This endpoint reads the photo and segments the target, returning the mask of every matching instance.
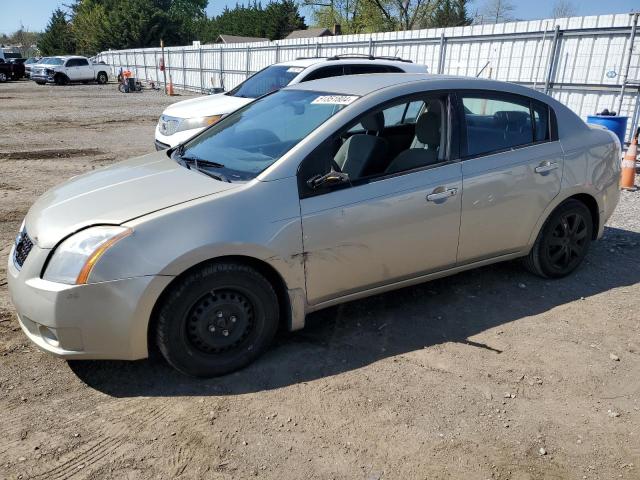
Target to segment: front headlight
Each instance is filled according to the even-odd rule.
[[[86,284],[93,268],[103,254],[117,242],[133,233],[132,229],[118,226],[95,226],[81,231],[64,240],[55,250],[46,268],[43,278],[50,281],[75,285]]]
[[[214,115],[212,116],[188,118],[181,121],[176,131],[180,131],[207,127],[219,121],[224,115]]]

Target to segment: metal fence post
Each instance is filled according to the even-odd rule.
[[[438,68],[437,73],[442,75],[444,72],[444,65],[446,57],[446,38],[444,32],[442,32],[440,37],[439,52]]]
[[[182,73],[183,77],[182,78],[183,87],[186,91],[187,82],[186,75],[185,56],[185,50],[186,49],[182,48]]]
[[[373,56],[373,40],[371,36],[369,37],[368,46],[369,56]]]
[[[219,49],[219,79],[220,87],[224,89],[224,68],[223,61],[224,61],[223,50],[221,46]]]
[[[276,43],[275,48],[275,63],[279,63],[280,59],[280,47],[278,43]]]
[[[315,57],[320,57],[321,49],[320,43],[316,43],[316,50]]]
[[[558,50],[558,46],[560,35],[560,29],[559,25],[556,25],[550,53],[547,60],[547,72],[546,76],[544,93],[547,94],[549,93],[552,79],[555,68],[555,58]]]
[[[245,74],[245,78],[247,78],[249,77],[250,65],[250,49],[249,45],[247,45],[246,50],[246,55]]]
[[[200,87],[200,92],[204,94],[203,74],[203,63],[202,52],[202,48],[203,47],[199,46],[199,67]]]
[[[622,106],[629,74],[630,67],[632,58],[636,34],[639,13],[637,12],[632,14],[633,16],[633,22],[630,37],[629,47],[628,54],[627,58],[620,91],[617,111],[618,115],[621,115]],[[632,137],[635,132],[631,132]]]

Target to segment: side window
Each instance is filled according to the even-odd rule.
[[[388,73],[390,71],[388,67],[384,65],[369,65],[358,64],[354,65],[351,65],[347,67],[348,74],[354,75],[361,74],[384,73]]]
[[[424,102],[420,100],[421,101],[415,101],[395,106],[384,110],[385,122],[385,127],[401,125],[406,124],[415,123],[420,112],[424,106]]]
[[[76,59],[71,59],[67,61],[65,66],[68,67],[73,67],[77,66],[77,62]]]
[[[535,141],[543,141],[551,139],[550,131],[549,112],[549,108],[545,105],[540,103],[534,102],[532,108],[534,117],[535,137]]]
[[[529,144],[534,141],[530,102],[526,100],[521,101],[487,96],[466,96],[462,95],[462,103],[464,112],[466,131],[467,155],[479,155]]]
[[[77,59],[76,62],[77,62],[77,66],[86,66],[88,65],[88,61],[85,59]]]
[[[369,112],[351,121],[319,146],[301,164],[298,175],[299,189],[302,197],[326,193],[336,188],[345,188],[376,180],[376,179],[437,165],[448,160],[449,137],[448,132],[448,96],[415,99],[417,98],[404,99],[380,109]],[[416,121],[404,123],[403,129],[392,129],[387,121],[406,114],[410,107],[413,112],[419,112]],[[329,174],[333,171],[343,175],[338,184],[334,183],[328,186],[322,183],[315,185],[313,180]]]
[[[343,75],[343,65],[335,65],[331,66],[320,68],[310,73],[303,81],[308,81],[337,76]]]

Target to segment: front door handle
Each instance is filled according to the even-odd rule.
[[[432,202],[445,199],[456,195],[459,189],[455,188],[440,190],[444,187],[439,187],[432,193],[426,196],[426,200]]]
[[[556,162],[544,162],[537,167],[533,170],[537,173],[542,174],[547,173],[558,168],[559,168],[559,164]]]

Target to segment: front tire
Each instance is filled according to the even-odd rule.
[[[66,75],[62,74],[58,74],[55,78],[55,84],[59,86],[63,86],[69,84],[69,79]]]
[[[279,313],[277,296],[271,284],[257,271],[245,265],[233,263],[215,263],[198,269],[179,279],[159,305],[156,332],[156,342],[165,359],[176,369],[186,374],[199,377],[210,377],[224,375],[248,365],[268,348],[277,330]]]
[[[593,234],[593,220],[589,210],[581,201],[571,199],[559,205],[550,216],[543,227],[529,255],[524,258],[524,266],[533,273],[544,278],[560,278],[568,275],[576,269],[582,262],[587,253]]]
[[[7,76],[4,72],[0,72],[0,83],[6,82],[7,80]]]
[[[104,72],[99,72],[96,78],[98,84],[103,85],[101,84],[106,84],[108,80],[108,77],[106,73]]]

